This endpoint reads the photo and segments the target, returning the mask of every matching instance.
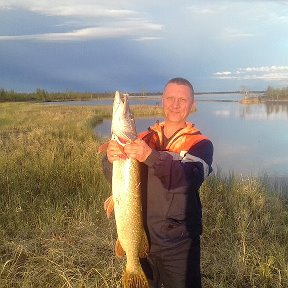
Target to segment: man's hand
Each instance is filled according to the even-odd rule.
[[[124,147],[124,152],[127,156],[127,157],[136,159],[140,162],[144,162],[148,157],[151,154],[152,150],[146,143],[146,142],[140,139],[136,139],[135,141],[131,143],[127,143]]]
[[[121,159],[126,159],[127,157],[127,156],[124,152],[124,150],[122,146],[118,144],[115,140],[110,140],[108,145],[107,148],[107,157],[110,163],[111,163],[114,161]]]

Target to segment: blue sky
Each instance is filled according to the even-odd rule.
[[[194,86],[195,91],[225,91],[238,90],[244,87],[253,90],[261,90],[269,87],[288,87],[288,1],[252,1],[241,1],[201,0],[197,1],[161,0],[100,0],[0,0],[0,89],[30,92],[38,88],[50,91],[78,91],[91,92],[120,90],[129,92],[140,91],[160,91],[167,80],[176,76],[181,76],[190,80]]]

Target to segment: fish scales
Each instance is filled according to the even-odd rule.
[[[126,159],[128,160],[121,160],[113,162],[113,171],[112,192],[114,203],[114,207],[118,238],[123,249],[126,253],[127,259],[127,270],[133,271],[136,263],[139,261],[140,246],[143,238],[143,225],[142,218],[140,182],[140,170],[138,161],[136,160]]]
[[[125,252],[126,256],[126,266],[123,275],[123,288],[148,288],[148,282],[140,264],[139,257],[147,253],[148,247],[148,243],[143,224],[142,214],[141,191],[140,164],[136,159],[128,159],[120,159],[113,162],[112,179],[112,197],[115,217],[118,239],[115,249],[117,255],[117,249]],[[117,91],[114,98],[112,124],[111,126],[112,138],[116,140],[122,145],[134,141],[137,137],[135,122],[131,114],[127,97],[121,97],[120,93]]]

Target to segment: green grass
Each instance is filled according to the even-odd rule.
[[[7,91],[9,90],[0,89],[0,102],[11,101],[16,102],[35,101],[42,102],[49,101],[47,102],[54,101],[61,101],[88,100],[92,100],[104,98],[113,98],[114,93],[108,92],[100,93],[102,92],[95,92],[91,93],[85,92],[75,92],[71,91],[63,92],[49,92],[42,89],[38,89],[34,92],[27,93],[23,92],[16,92],[13,90]]]
[[[98,155],[98,146],[105,141],[94,135],[92,128],[105,117],[111,115],[111,107],[77,107],[47,106],[25,103],[0,103],[0,288],[55,287],[121,287],[121,277],[123,261],[116,258],[114,254],[115,230],[114,221],[106,219],[103,207],[104,200],[110,195],[111,188],[103,176],[101,166],[102,155]],[[284,200],[272,194],[258,179],[252,178],[243,179],[216,175],[210,177],[202,188],[201,193],[203,204],[204,231],[202,239],[203,253],[203,287],[288,287],[288,210]],[[145,108],[133,108],[135,116],[145,115]]]
[[[203,236],[203,267],[205,287],[288,287],[288,211],[287,200],[277,196],[277,191],[269,191],[267,185],[263,185],[259,179],[253,177],[237,178],[232,176],[222,177],[215,175],[208,179],[202,188],[201,193],[203,204],[204,231]]]

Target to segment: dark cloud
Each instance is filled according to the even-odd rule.
[[[80,91],[113,91],[117,89],[128,91],[160,91],[167,79],[176,76],[183,76],[192,81],[197,91],[214,90],[236,90],[246,83],[257,88],[268,84],[265,80],[229,77],[216,79],[214,72],[236,71],[240,67],[287,66],[287,27],[288,21],[287,7],[283,1],[199,1],[184,1],[180,6],[175,0],[168,4],[164,0],[154,1],[125,1],[120,6],[119,1],[84,1],[59,1],[53,5],[47,0],[41,1],[30,1],[0,0],[0,88],[31,91],[40,88],[55,91],[75,90]],[[10,3],[14,3],[14,8],[2,10]],[[161,13],[165,4],[165,14]]]
[[[33,90],[40,88],[50,90],[105,91],[113,91],[117,89],[124,90],[155,90],[162,88],[165,75],[161,75],[159,67],[154,67],[154,63],[148,58],[140,54],[137,48],[140,44],[132,41],[128,42],[124,41],[107,40],[103,41],[67,43],[13,42],[4,43],[0,47],[0,53],[3,59],[0,68],[0,87],[7,89],[26,90]],[[2,56],[6,53],[6,57]]]

